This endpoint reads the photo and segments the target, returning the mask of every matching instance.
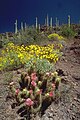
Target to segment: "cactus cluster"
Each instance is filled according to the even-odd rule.
[[[51,17],[49,21],[49,17],[47,13],[47,16],[46,16],[44,25],[47,27],[47,31],[49,27],[52,28],[53,28],[53,18]],[[35,26],[36,30],[39,30],[40,31],[41,26],[40,22],[38,25],[38,17],[36,17],[35,20]],[[17,34],[19,32],[18,27],[18,23],[16,19],[15,26],[15,34]],[[23,32],[24,28],[26,31],[27,26],[25,22],[23,27],[23,22],[21,22],[21,27],[20,27]],[[55,23],[56,30],[59,26],[59,20],[56,16]],[[69,14],[68,16],[68,24],[67,22],[69,29],[71,25],[71,18]]]
[[[57,72],[47,72],[44,74],[34,70],[35,69],[30,68],[32,69],[29,69],[28,71],[21,73],[21,79],[19,81],[19,88],[16,89],[15,86],[14,82],[11,82],[10,85],[10,89],[17,102],[17,104],[18,102],[20,106],[21,105],[25,106],[25,108],[30,110],[31,113],[36,113],[41,110],[42,106],[43,108],[43,102],[44,104],[47,100],[47,103],[52,102],[52,100],[56,97],[56,93],[60,90],[58,90],[60,81],[61,81],[61,78],[59,77]]]

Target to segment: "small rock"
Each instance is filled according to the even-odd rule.
[[[51,106],[50,110],[53,112],[53,108]]]
[[[17,70],[17,74],[21,74],[22,71],[19,69]]]
[[[35,120],[40,120],[40,117],[38,116],[36,116]]]
[[[76,74],[72,74],[74,75],[72,77],[77,80],[80,80],[80,76]]]
[[[49,118],[49,120],[53,120],[53,118]]]
[[[49,113],[48,116],[50,118],[54,117],[53,116],[53,113]]]
[[[43,118],[43,120],[49,120],[49,118],[48,117],[44,115]]]
[[[65,62],[69,62],[66,60],[65,58]]]

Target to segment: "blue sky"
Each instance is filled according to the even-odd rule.
[[[16,19],[18,19],[19,27],[21,21],[25,22],[29,25],[35,24],[35,18],[37,15],[39,23],[44,23],[44,20],[48,12],[49,17],[53,17],[53,23],[55,23],[55,18],[57,17],[59,20],[61,24],[67,22],[67,16],[70,15],[71,15],[71,22],[74,23],[78,23],[80,19],[80,0],[0,0],[0,32],[13,31],[14,29],[14,23]]]

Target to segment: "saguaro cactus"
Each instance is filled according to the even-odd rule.
[[[58,26],[58,20],[56,16],[56,29]]]
[[[23,32],[24,27],[23,29],[23,22],[21,22],[21,29]]]
[[[39,25],[39,32],[40,30],[40,23]]]
[[[38,18],[36,16],[36,30],[38,27]]]
[[[50,19],[50,26],[52,29],[52,16]]]
[[[47,13],[47,22],[46,20],[47,24],[47,28],[49,25],[49,18]]]
[[[8,40],[8,32],[6,32],[6,37]]]
[[[15,26],[15,35],[18,31],[17,25],[17,21],[16,19]]]
[[[59,28],[59,19],[57,22]]]
[[[27,27],[27,26],[25,21],[25,31]]]
[[[69,28],[71,23],[70,22],[70,15],[68,15],[68,26]]]

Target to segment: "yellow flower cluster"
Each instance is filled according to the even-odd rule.
[[[60,40],[64,40],[66,39],[62,36],[57,34],[58,33],[54,33],[47,36],[49,37],[47,38],[52,39],[54,39],[57,40],[55,39]]]
[[[9,66],[16,66],[20,65],[24,64],[23,65],[29,60],[34,57],[36,57],[40,59],[47,59],[48,61],[56,63],[61,55],[60,50],[60,49],[54,49],[54,45],[52,45],[54,44],[45,46],[31,45],[27,46],[21,45],[23,46],[14,45],[13,43],[9,43],[4,51],[3,49],[2,52],[2,57],[0,57],[0,70],[4,68],[7,68]],[[59,47],[61,48],[61,46]]]

